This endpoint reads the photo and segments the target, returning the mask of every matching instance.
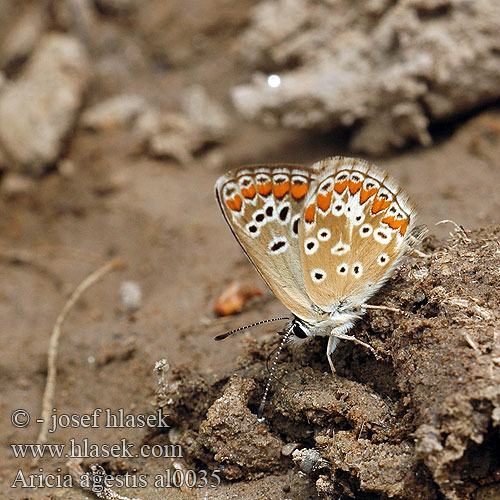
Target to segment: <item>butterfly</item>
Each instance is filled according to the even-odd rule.
[[[380,308],[366,303],[394,272],[408,254],[421,241],[426,230],[425,226],[416,226],[416,209],[405,192],[394,179],[382,170],[362,160],[342,157],[330,157],[307,167],[296,165],[264,165],[246,166],[232,170],[218,179],[215,186],[216,198],[228,225],[247,256],[274,294],[294,315],[285,328],[287,339],[292,342],[298,342],[312,336],[328,336],[327,356],[333,373],[332,354],[341,338],[357,340],[346,334],[368,308]]]

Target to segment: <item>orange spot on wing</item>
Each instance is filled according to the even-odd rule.
[[[362,185],[362,181],[358,182],[349,181],[349,189],[351,194],[353,195],[357,193],[361,187]]]
[[[275,197],[277,198],[281,198],[289,191],[290,187],[290,183],[288,182],[283,182],[285,183],[278,184],[273,187],[273,192]]]
[[[237,194],[231,199],[226,200],[226,203],[229,208],[234,211],[240,211],[240,210],[242,206],[242,198]]]
[[[364,204],[370,197],[378,191],[378,189],[377,188],[373,188],[368,190],[362,189],[361,188],[360,199],[360,204]]]
[[[346,188],[348,183],[348,179],[344,181],[335,183],[334,187],[335,191],[339,194],[343,193],[343,192]]]
[[[267,182],[263,184],[259,184],[257,187],[257,190],[260,195],[265,196],[269,195],[272,190],[272,184],[271,182]]]
[[[290,191],[293,198],[298,200],[299,199],[303,198],[306,194],[308,190],[309,186],[306,182],[301,184],[295,184],[291,186],[291,190]]]
[[[373,214],[376,214],[381,211],[387,208],[391,203],[391,201],[378,198],[375,198],[371,210]]]
[[[243,188],[242,187],[241,192],[244,198],[251,199],[252,199],[255,197],[256,193],[256,189],[254,185],[252,184],[247,188]]]
[[[313,222],[314,220],[315,213],[316,207],[314,203],[311,203],[307,208],[305,212],[305,221],[309,223]]]
[[[392,216],[388,216],[382,219],[382,223],[386,223],[393,229],[399,229],[402,236],[405,234],[408,226],[408,220],[406,219],[401,219],[397,220]]]
[[[332,196],[332,192],[330,192],[325,195],[321,194],[320,193],[317,197],[317,204],[320,209],[325,212],[327,211],[330,206]]]

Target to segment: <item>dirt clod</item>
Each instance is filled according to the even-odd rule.
[[[313,339],[305,345],[289,346],[278,368],[272,401],[267,409],[265,425],[258,423],[254,410],[267,376],[264,353],[271,353],[279,339],[250,344],[236,374],[226,383],[220,377],[206,387],[203,393],[212,395],[212,402],[197,406],[198,412],[186,415],[182,408],[199,395],[201,386],[194,383],[190,371],[182,382],[183,387],[191,385],[191,392],[184,392],[183,405],[168,408],[175,415],[178,410],[186,416],[184,442],[190,442],[191,457],[211,468],[223,466],[226,479],[256,477],[263,472],[274,472],[277,466],[292,467],[292,463],[280,460],[280,450],[289,443],[300,443],[293,452],[293,460],[302,472],[316,478],[318,492],[326,498],[369,493],[391,498],[429,500],[443,497],[454,500],[474,498],[476,490],[496,481],[494,473],[500,468],[498,431],[500,408],[500,349],[497,338],[499,298],[497,292],[500,265],[499,226],[469,232],[468,241],[453,239],[426,258],[413,257],[384,288],[374,302],[399,304],[402,309],[415,311],[407,315],[384,311],[367,314],[356,329],[356,336],[375,346],[375,357],[361,346],[345,342],[335,355],[337,374],[330,374],[324,351],[324,339]]]

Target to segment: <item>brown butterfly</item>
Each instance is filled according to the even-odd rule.
[[[329,336],[327,351],[328,360],[333,371],[331,356],[341,338],[357,340],[346,334],[370,306],[366,302],[386,281],[409,252],[422,238],[426,230],[424,226],[415,227],[416,210],[404,191],[393,178],[380,169],[362,160],[340,157],[323,159],[310,167],[294,165],[269,165],[247,166],[233,170],[218,179],[215,188],[217,200],[226,220],[245,253],[273,292],[295,316],[285,329],[287,340],[296,341],[313,336]]]

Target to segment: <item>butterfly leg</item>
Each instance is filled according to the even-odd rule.
[[[399,313],[402,314],[407,317],[410,317],[410,314],[406,311],[401,310],[401,309],[380,305],[375,305],[363,304],[360,306],[362,309],[383,310]]]
[[[327,348],[327,358],[333,375],[334,373],[335,375],[336,371],[332,360],[332,355],[341,339],[333,334],[329,336],[329,338]]]
[[[403,313],[405,312],[397,308],[393,308],[381,305],[362,304],[360,307],[364,309],[381,310],[385,310],[399,313]]]

